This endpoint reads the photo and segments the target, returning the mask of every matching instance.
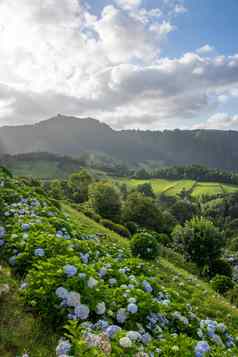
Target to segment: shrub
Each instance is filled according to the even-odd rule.
[[[232,289],[234,285],[230,277],[229,277],[222,275],[216,275],[211,281],[212,288],[219,293],[222,294],[226,293],[228,290]]]
[[[237,308],[238,306],[238,285],[235,285],[233,289],[229,290],[226,294],[226,296],[231,303],[232,304],[236,306]]]
[[[101,219],[100,222],[103,226],[115,232],[124,237],[128,238],[130,237],[130,233],[128,229],[124,226],[123,225],[117,224],[109,220],[105,219]]]
[[[223,259],[216,259],[212,264],[211,272],[211,276],[220,275],[231,277],[232,277],[232,269],[231,264],[227,261]]]
[[[176,226],[172,234],[174,248],[183,254],[184,254],[187,259],[195,262],[201,271],[207,270],[209,274],[212,270],[212,266],[213,262],[219,258],[223,244],[223,237],[221,233],[217,227],[210,221],[202,217],[200,218],[196,217],[186,223],[184,227],[180,226],[181,225]]]
[[[152,235],[148,233],[137,233],[139,234],[134,235],[131,241],[131,250],[133,255],[136,256],[140,257],[144,259],[151,260],[155,259],[159,254],[159,244],[156,238]]]
[[[131,221],[130,221],[125,224],[125,225],[132,235],[133,235],[137,232],[138,228],[137,224],[135,222]]]
[[[159,243],[160,243],[165,246],[169,246],[169,245],[171,241],[171,239],[168,234],[162,233],[160,234],[158,234],[158,239]]]

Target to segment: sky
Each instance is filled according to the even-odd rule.
[[[238,130],[238,25],[237,20],[238,0],[33,0],[0,0],[0,126],[7,125],[29,124],[52,117],[59,113],[83,118],[92,117],[107,123],[115,129],[123,129],[134,128],[155,130],[174,129],[209,129]]]

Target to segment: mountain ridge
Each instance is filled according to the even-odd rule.
[[[96,151],[102,153],[108,154],[115,158],[129,162],[139,162],[151,160],[157,161],[162,165],[182,165],[199,164],[214,168],[238,171],[238,131],[206,130],[207,129],[184,130],[177,129],[160,131],[140,130],[131,129],[129,130],[114,130],[107,124],[92,118],[77,118],[72,116],[58,115],[49,119],[30,125],[8,126],[0,127],[0,155],[36,152],[41,152],[46,151],[51,153],[76,157],[87,151]]]

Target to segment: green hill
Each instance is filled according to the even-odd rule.
[[[0,333],[1,355],[5,357],[19,355],[26,353],[34,357],[54,357],[56,348],[57,356],[119,356],[176,356],[183,357],[196,355],[194,351],[199,342],[205,340],[209,343],[211,356],[236,356],[238,352],[237,344],[238,328],[238,310],[211,289],[209,285],[198,278],[161,257],[151,262],[132,257],[128,240],[106,229],[64,203],[61,210],[56,202],[44,196],[38,188],[30,187],[22,181],[13,179],[2,174],[0,191],[1,211],[0,233],[1,237],[0,260],[11,267],[10,290],[0,302],[1,309],[4,315]],[[61,340],[57,347],[56,338],[50,330],[56,331],[57,337],[64,336],[67,340]],[[8,278],[8,267],[3,275]],[[6,282],[1,280],[0,289]],[[212,328],[215,332],[210,334]]]

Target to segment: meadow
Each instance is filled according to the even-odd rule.
[[[139,179],[126,179],[122,178],[120,181],[127,184],[129,188],[134,188],[142,184],[149,182],[151,183],[153,190],[156,194],[179,195],[183,190],[190,191],[193,197],[198,197],[203,195],[207,195],[209,196],[213,195],[226,193],[230,193],[238,191],[238,186],[218,183],[214,182],[199,182],[191,180],[176,180],[154,179],[145,180]]]

